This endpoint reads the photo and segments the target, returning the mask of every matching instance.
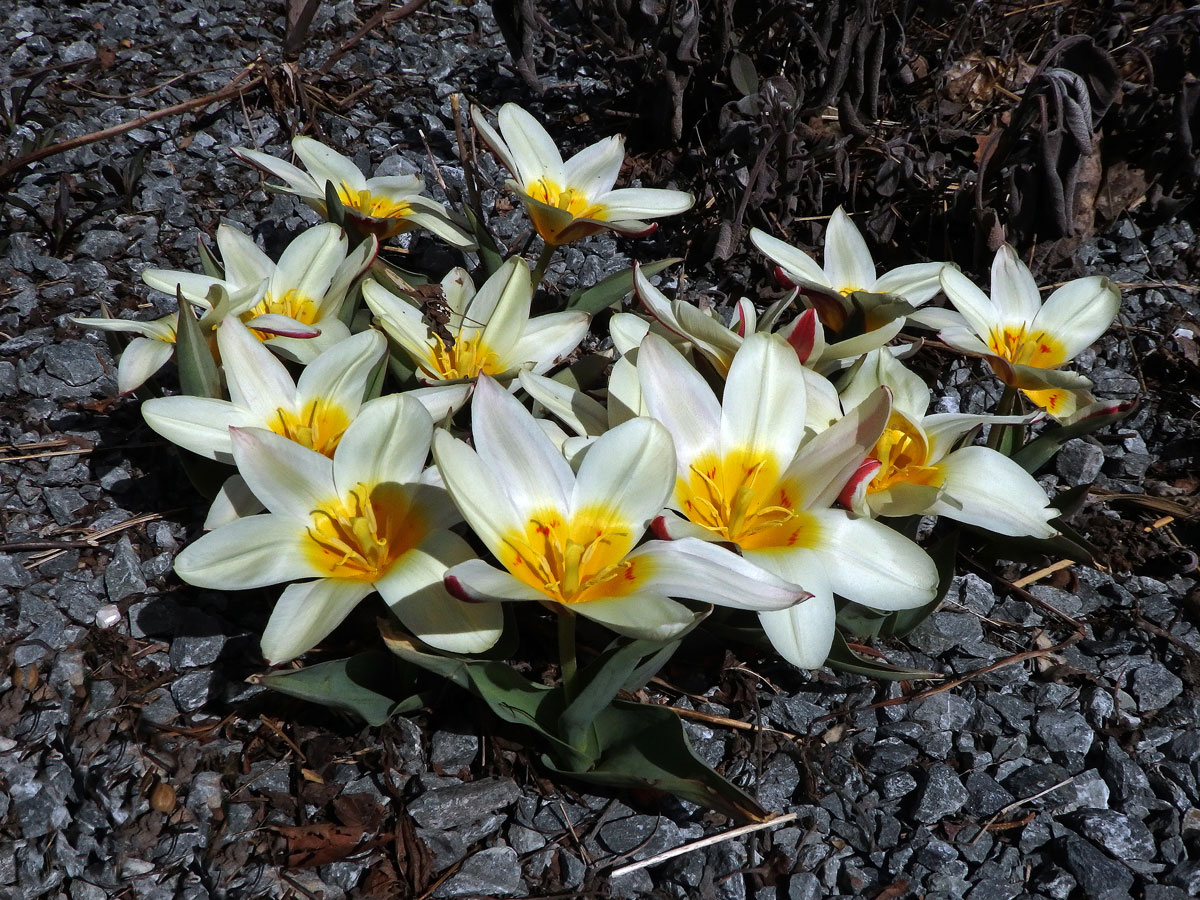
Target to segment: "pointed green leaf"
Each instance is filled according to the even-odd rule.
[[[330,222],[344,228],[346,220],[345,208],[339,193],[332,181],[327,180],[325,186],[326,219]]]
[[[622,301],[633,289],[633,269],[629,268],[609,275],[592,287],[575,291],[569,299],[566,308],[570,310],[580,310],[594,315]],[[671,265],[680,262],[682,258],[668,258],[640,265],[640,271],[647,277],[654,275]]]
[[[1136,407],[1136,402],[1118,406],[1108,414],[1090,416],[1072,424],[1049,428],[1040,435],[1012,454],[1010,457],[1030,473],[1035,473],[1056,454],[1061,447],[1071,439],[1093,433],[1128,416]]]
[[[397,658],[381,650],[371,650],[349,658],[319,664],[292,671],[275,671],[261,677],[260,683],[286,695],[354,714],[374,726],[382,725],[394,715],[417,708],[420,704],[416,696],[397,699],[390,693],[397,688]]]
[[[494,274],[503,264],[504,258],[498,249],[494,240],[483,221],[470,206],[463,208],[469,228],[477,243],[480,261],[487,276]]]
[[[558,732],[569,745],[582,749],[589,746],[589,735],[598,715],[610,704],[629,678],[631,672],[636,672],[642,660],[648,657],[658,657],[663,649],[675,650],[679,643],[679,639],[666,643],[641,640],[624,641],[619,638],[578,674],[577,695],[560,716]]]
[[[198,252],[203,273],[209,277],[223,280],[225,276],[224,268],[220,261],[214,256],[204,241],[202,235],[197,237]]]
[[[179,309],[176,342],[176,356],[181,388],[184,394],[208,398],[220,399],[222,395],[220,376],[205,335],[197,319],[192,305],[183,296],[181,291],[177,286],[177,298]]]
[[[557,772],[586,782],[627,789],[657,789],[712,809],[738,821],[759,822],[769,817],[767,812],[751,797],[718,774],[698,757],[692,748],[678,716],[665,708],[617,700],[597,717],[596,730],[602,741],[602,756],[588,771],[573,771],[556,765],[554,760],[543,756],[543,764]]]

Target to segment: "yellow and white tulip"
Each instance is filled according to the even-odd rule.
[[[639,348],[638,368],[647,407],[674,437],[678,471],[670,504],[679,514],[663,515],[655,524],[656,533],[735,545],[743,559],[813,594],[809,601],[782,611],[759,612],[763,629],[780,655],[799,667],[820,667],[830,651],[835,629],[835,594],[879,610],[915,608],[932,600],[938,580],[934,563],[918,545],[883,524],[831,507],[887,425],[891,405],[888,391],[881,388],[820,434],[807,438],[805,372],[791,347],[779,336],[759,333],[748,337],[733,359],[721,402],[706,382],[667,341],[650,334]]]
[[[541,602],[564,614],[575,613],[600,623],[627,637],[667,641],[696,622],[697,614],[672,597],[758,610],[784,610],[806,597],[804,592],[712,544],[693,540],[639,544],[651,520],[660,513],[676,478],[671,438],[659,423],[647,418],[632,419],[606,432],[590,446],[575,473],[525,408],[490,377],[481,376],[472,405],[473,449],[442,430],[434,438],[434,456],[445,485],[469,524],[504,569],[473,559],[450,568],[445,581],[454,595],[477,601],[520,600]]]
[[[368,179],[351,160],[326,145],[306,136],[296,136],[292,142],[292,149],[308,171],[259,151],[242,147],[232,149],[236,156],[286,183],[282,186],[272,186],[274,190],[298,196],[323,216],[328,216],[326,185],[332,183],[347,216],[362,231],[382,241],[417,228],[428,230],[452,246],[462,249],[475,249],[476,243],[463,229],[452,221],[443,206],[422,194],[425,186],[418,175],[376,176]]]
[[[1020,389],[1028,399],[1058,419],[1070,419],[1092,403],[1091,382],[1084,376],[1060,368],[1097,340],[1111,325],[1120,309],[1120,291],[1104,276],[1092,276],[1069,281],[1050,294],[1043,303],[1034,277],[1010,245],[1002,246],[992,264],[990,297],[957,270],[948,268],[941,273],[942,288],[957,311],[931,309],[921,311],[920,321],[939,330],[939,339],[960,352],[984,358],[1004,384]]]
[[[842,392],[842,400],[848,407],[863,401],[881,386],[888,386],[894,397],[889,421],[861,469],[843,493],[844,504],[866,515],[901,516],[923,514],[940,515],[1006,535],[1049,538],[1058,532],[1049,522],[1058,515],[1036,480],[1014,461],[995,450],[981,446],[955,447],[962,437],[976,427],[1028,423],[1029,418],[952,414],[926,415],[930,400],[929,388],[885,348],[871,352]]]
[[[692,194],[671,189],[633,188],[613,189],[624,158],[624,138],[616,135],[589,146],[564,162],[552,138],[534,117],[516,104],[505,103],[498,112],[498,131],[490,126],[480,109],[472,107],[472,119],[484,141],[513,176],[506,184],[520,196],[538,233],[547,244],[555,246],[570,243],[607,228],[625,234],[645,234],[657,226],[643,220],[678,214],[690,209],[694,202]]]
[[[238,519],[209,533],[185,549],[175,561],[176,572],[189,584],[216,589],[248,589],[292,581],[276,604],[262,638],[262,653],[272,664],[288,661],[317,645],[366,597],[377,591],[406,628],[432,647],[452,652],[473,653],[492,647],[502,631],[502,615],[496,606],[463,603],[447,594],[442,582],[447,569],[474,557],[465,540],[447,529],[462,520],[442,488],[432,485],[431,472],[423,472],[434,425],[421,403],[401,394],[385,397],[348,426],[331,459],[273,432],[255,428],[232,429],[232,452],[242,478],[270,512]]]

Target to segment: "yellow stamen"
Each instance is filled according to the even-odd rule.
[[[449,347],[440,335],[432,334],[434,343],[430,350],[429,366],[430,374],[439,379],[447,380],[475,378],[481,374],[494,375],[504,371],[503,363],[495,352],[482,340],[481,333],[467,334],[460,332]]]
[[[921,431],[902,415],[893,412],[885,429],[870,455],[881,462],[881,467],[867,487],[868,494],[886,490],[899,483],[905,483],[939,487],[944,477],[940,467],[928,465],[929,450],[927,442]]]
[[[384,196],[373,194],[367,189],[355,191],[344,181],[338,189],[338,194],[343,205],[364,215],[376,218],[402,218],[411,214],[412,210],[411,204]]]
[[[998,356],[1014,364],[1024,365],[1044,369],[1055,368],[1066,361],[1066,352],[1061,342],[1042,331],[1030,332],[1025,325],[1015,326],[995,327],[989,333],[987,342],[990,350]]]
[[[607,214],[605,207],[591,202],[587,195],[571,186],[562,187],[544,177],[526,186],[526,191],[530,197],[547,205],[566,212],[574,219],[606,220]],[[536,206],[531,206],[528,211],[537,232],[548,244],[559,244],[563,227],[558,220]],[[599,225],[589,229],[580,230],[572,239],[585,236],[592,231],[599,230]]]
[[[316,566],[332,577],[372,583],[382,577],[398,559],[421,542],[430,528],[419,512],[412,507],[410,496],[404,486],[393,483],[378,484],[372,487],[359,483],[346,497],[335,499],[313,510],[305,550]]]
[[[268,292],[255,306],[240,315],[241,321],[248,322],[261,315],[274,314],[285,316],[307,325],[316,323],[319,313],[318,303],[312,299],[302,295],[295,289],[291,289],[280,297],[275,297]],[[260,341],[272,338],[273,334],[250,329]]]
[[[569,522],[556,510],[546,510],[531,517],[524,530],[506,533],[500,560],[515,577],[559,603],[571,604],[626,595],[635,588],[635,562],[624,559],[633,545],[633,535],[628,523],[614,520],[609,509],[581,509]]]
[[[754,456],[744,449],[732,452],[720,460],[713,453],[699,457],[691,463],[689,477],[677,480],[676,493],[681,509],[690,521],[746,549],[813,547],[819,539],[819,527],[814,517],[794,507],[799,491],[793,486],[781,481],[778,465],[770,457]]]
[[[319,398],[306,404],[299,414],[282,408],[276,409],[276,417],[268,422],[270,430],[330,458],[350,423],[349,415],[340,407],[332,404],[324,398]]]

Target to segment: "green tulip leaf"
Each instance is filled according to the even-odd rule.
[[[424,703],[419,694],[397,700],[390,692],[397,684],[397,659],[383,650],[370,650],[349,658],[322,663],[292,671],[275,671],[260,677],[260,683],[279,693],[354,714],[373,726],[382,725],[393,716],[419,708]]]
[[[176,341],[176,356],[181,390],[188,395],[217,399],[221,398],[220,376],[205,335],[197,319],[191,303],[184,298],[181,289],[177,287],[177,297],[179,308]],[[219,291],[222,296],[226,294],[219,286],[215,286],[210,292],[210,300],[214,291]],[[214,307],[221,301],[219,297]]]
[[[577,291],[569,298],[566,308],[570,310],[579,310],[594,315],[620,302],[634,290],[633,268],[614,273],[606,277],[592,287]],[[654,275],[671,265],[680,262],[681,258],[668,258],[640,265],[640,271],[647,277]]]
[[[746,822],[760,822],[768,818],[767,812],[751,797],[714,771],[694,753],[678,715],[665,708],[617,700],[598,715],[595,726],[600,742],[600,758],[584,772],[557,765],[555,760],[543,755],[543,764],[561,774],[586,782],[618,788],[660,790],[717,811],[735,820]]]

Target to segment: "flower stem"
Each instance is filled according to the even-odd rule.
[[[1015,412],[1019,396],[1017,388],[1006,385],[996,409],[995,416],[1011,416]],[[987,445],[990,449],[999,450],[1009,429],[1022,426],[992,425],[988,438]]]
[[[543,279],[546,271],[557,248],[556,246],[545,241],[532,274],[532,282],[533,290],[536,291]]]
[[[577,696],[577,686],[576,631],[575,614],[564,607],[558,615],[558,639],[560,659],[561,677],[566,703],[570,704]]]

